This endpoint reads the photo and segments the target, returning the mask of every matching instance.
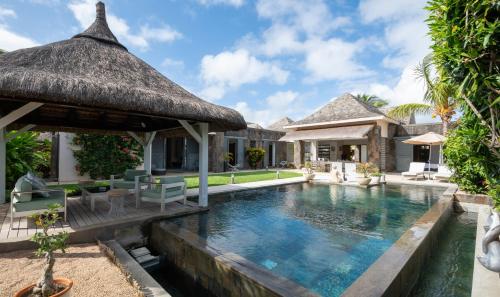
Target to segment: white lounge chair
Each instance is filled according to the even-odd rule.
[[[449,181],[450,177],[452,176],[452,172],[447,166],[443,165],[439,165],[437,173],[434,174],[433,177],[434,180],[445,181]]]
[[[186,204],[186,184],[183,176],[172,176],[168,177],[159,177],[159,183],[151,182],[142,182],[140,183],[149,186],[145,189],[140,189],[139,197],[141,202],[142,201],[160,203],[161,212],[165,211],[165,204],[176,201],[182,201],[183,204]]]
[[[420,176],[424,177],[425,167],[426,163],[422,162],[411,162],[410,165],[409,170],[406,172],[402,172],[402,176],[409,179],[411,178],[418,179]]]
[[[346,163],[348,162],[344,163],[344,176],[346,180],[347,181],[351,182],[355,182],[357,180],[356,163]]]

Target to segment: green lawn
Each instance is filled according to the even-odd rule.
[[[235,178],[235,184],[242,183],[261,181],[270,180],[276,179],[276,171],[269,170],[271,171],[238,172],[234,172]],[[231,179],[231,173],[222,173],[218,174],[210,174],[208,177],[208,182],[209,186],[213,186],[224,185],[229,184]],[[54,185],[49,188],[64,188],[68,195],[69,196],[77,196],[81,194],[79,188],[77,184],[66,184],[64,185]],[[186,176],[185,178],[188,188],[197,188],[199,185],[198,175],[194,176]],[[280,171],[280,179],[290,178],[302,176],[300,173],[284,171]],[[99,182],[98,185],[107,185],[109,182]]]
[[[254,172],[238,172],[234,173],[235,177],[234,183],[236,184],[243,183],[261,181],[276,179],[276,171],[258,171]],[[231,173],[223,173],[219,174],[212,174],[208,176],[208,182],[209,186],[213,186],[224,185],[229,184],[231,179]],[[199,181],[198,176],[186,176],[185,178],[188,188],[197,188],[199,185]],[[302,174],[293,172],[280,171],[280,179],[297,177],[302,176]]]

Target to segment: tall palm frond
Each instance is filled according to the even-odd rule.
[[[356,97],[359,100],[365,103],[373,106],[378,108],[381,107],[388,105],[389,103],[388,101],[378,97],[374,95],[364,94],[357,94]]]
[[[388,116],[389,116],[396,119],[404,119],[409,117],[413,115],[414,114],[429,114],[433,112],[433,106],[429,105],[430,104],[418,103],[407,103],[409,104],[404,104],[397,106],[393,108],[388,112]]]

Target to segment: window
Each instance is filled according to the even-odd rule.
[[[429,145],[414,145],[413,148],[413,161],[416,162],[428,162],[429,158]]]

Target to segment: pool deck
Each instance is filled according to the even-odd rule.
[[[68,208],[67,222],[60,221],[53,227],[54,232],[67,231],[70,235],[70,242],[76,243],[93,241],[94,238],[102,232],[113,232],[114,228],[125,226],[131,224],[136,224],[149,219],[166,218],[206,211],[207,208],[200,207],[195,203],[189,202],[185,205],[179,202],[175,202],[167,204],[164,212],[160,212],[160,204],[143,202],[140,208],[135,208],[135,197],[132,195],[127,195],[125,203],[125,208],[126,214],[118,217],[112,217],[108,216],[109,204],[103,199],[96,200],[95,211],[92,212],[88,203],[83,204],[79,197],[68,197]],[[29,248],[34,245],[28,240],[34,233],[41,230],[34,223],[33,219],[25,217],[21,218],[15,218],[12,229],[10,227],[10,216],[8,215],[10,204],[0,204],[0,253],[10,251],[19,248]]]

